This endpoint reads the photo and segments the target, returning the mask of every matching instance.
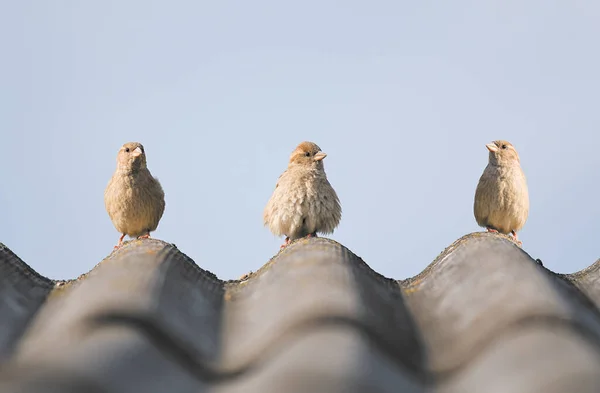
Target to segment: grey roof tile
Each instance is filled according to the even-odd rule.
[[[45,300],[54,285],[52,281],[41,276],[28,266],[4,245],[0,242],[0,364],[8,359],[30,320]]]
[[[0,276],[0,344],[4,343],[5,363],[0,375],[0,391],[13,392],[139,392],[369,392],[560,392],[564,391],[595,392],[600,384],[600,315],[598,311],[597,267],[571,275],[557,275],[542,267],[506,237],[479,233],[460,238],[419,275],[404,281],[391,280],[376,273],[348,249],[326,238],[302,239],[291,244],[247,280],[223,282],[201,268],[172,245],[158,240],[131,241],[96,266],[90,273],[51,291],[54,283],[37,275],[7,249],[0,256],[0,272],[11,271]],[[19,298],[21,307],[1,305],[14,303]]]

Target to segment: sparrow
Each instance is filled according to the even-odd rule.
[[[485,145],[489,151],[489,161],[477,185],[474,201],[474,215],[479,226],[486,228],[488,232],[499,232],[505,234],[511,234],[517,243],[522,244],[518,241],[517,233],[524,225],[528,217],[529,207],[529,198],[526,178],[521,168],[519,156],[513,145],[507,141],[499,140]]]
[[[122,234],[115,249],[122,246],[125,235],[139,238],[149,238],[152,231],[156,229],[165,209],[164,192],[158,180],[152,176],[147,167],[145,151],[143,145],[137,142],[129,142],[122,146],[117,155],[117,167],[105,190],[104,197],[105,207],[115,228]]]
[[[264,225],[269,227],[270,231],[277,236],[287,236],[281,248],[285,247],[293,240],[304,237],[317,237],[317,232],[330,235],[341,221],[341,206],[337,195],[327,179],[322,160],[327,156],[315,143],[306,141],[299,144],[291,154],[287,168],[279,177],[274,191],[263,212]]]

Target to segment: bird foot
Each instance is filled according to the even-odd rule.
[[[284,244],[283,243],[280,247],[280,250],[283,250],[288,244],[289,246],[290,241],[289,237],[286,237]]]
[[[519,241],[517,235],[517,234],[514,230],[512,231],[511,232],[511,233],[513,237],[515,242],[518,246],[522,246],[522,241]]]
[[[495,233],[499,233],[498,230],[488,227],[486,227],[487,232]]]
[[[150,238],[149,232],[148,234],[142,235],[137,237],[137,239],[146,239]]]
[[[307,235],[307,238],[318,237],[316,233],[315,231],[315,233],[311,233]]]
[[[119,238],[118,244],[115,246],[114,247],[113,251],[118,249],[122,247],[123,243],[123,240],[125,236],[125,234],[121,234],[123,235]]]

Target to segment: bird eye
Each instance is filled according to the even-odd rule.
[[[125,148],[126,153],[127,152],[130,152],[130,149],[129,148]]]
[[[306,152],[305,155],[307,157],[311,156],[310,155],[310,152]]]
[[[507,147],[506,143],[505,145],[504,143],[501,147],[502,149],[506,149]]]

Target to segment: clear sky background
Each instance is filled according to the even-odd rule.
[[[529,184],[531,203],[530,217],[520,236],[526,251],[556,272],[575,272],[593,263],[600,255],[600,204],[598,200],[600,173],[600,50],[600,4],[596,1],[304,1],[300,2],[266,1],[19,1],[0,1],[0,173],[0,240],[37,271],[51,278],[72,278],[87,271],[111,252],[119,237],[104,208],[103,192],[115,168],[116,152],[125,141],[143,142],[151,172],[161,181],[166,193],[166,211],[154,236],[174,243],[200,265],[224,279],[235,278],[266,263],[284,240],[273,236],[262,224],[262,211],[294,147],[303,140],[315,141],[327,154],[324,168],[344,207],[341,224],[331,237],[345,245],[381,274],[398,279],[416,275],[456,238],[479,229],[471,212],[475,187],[488,158],[485,144],[495,139],[507,139],[517,147]]]

